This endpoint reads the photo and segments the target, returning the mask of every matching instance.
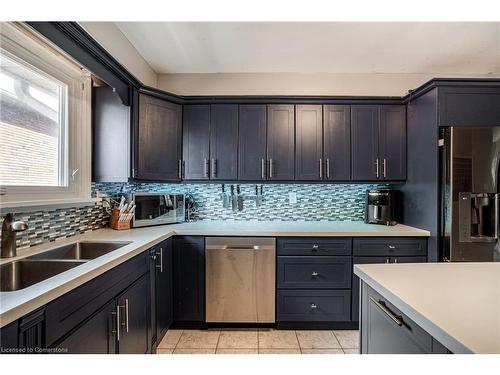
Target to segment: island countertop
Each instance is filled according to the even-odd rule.
[[[354,272],[363,281],[380,294],[441,343],[454,353],[500,353],[500,263],[421,263],[417,264],[377,264],[355,265]]]
[[[44,252],[63,245],[81,241],[126,241],[130,243],[103,256],[97,258],[31,286],[17,291],[9,292],[0,292],[0,328],[11,322],[109,270],[126,261],[166,239],[175,235],[226,236],[269,236],[278,237],[282,236],[345,237],[428,237],[430,232],[400,224],[393,226],[373,225],[358,221],[346,221],[342,222],[330,221],[213,221],[207,220],[118,231],[110,229],[102,229],[40,245],[18,250],[18,257],[0,260],[0,265]]]

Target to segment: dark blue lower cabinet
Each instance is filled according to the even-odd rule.
[[[173,321],[173,278],[172,239],[170,238],[151,249],[151,329],[152,345],[155,346],[159,343],[169,328]]]
[[[350,322],[350,308],[351,304],[350,299],[351,290],[278,290],[277,295],[277,321],[283,322]]]
[[[339,256],[335,257],[325,256],[279,256],[277,260],[277,288],[298,289],[349,289],[351,286],[351,278],[352,268],[350,256]]]
[[[45,328],[46,324],[45,319],[45,306],[39,309],[26,315],[19,320],[19,333],[18,346],[26,352],[29,353],[40,353],[46,346],[46,341]]]
[[[18,343],[18,321],[15,321],[5,326],[0,329],[0,350],[1,354],[13,353],[17,353]]]
[[[201,236],[180,236],[173,239],[173,263],[174,271],[173,275],[174,295],[174,320],[182,322],[205,322],[205,239]]]
[[[74,332],[56,346],[56,353],[81,354],[107,354],[116,352],[116,302],[112,301],[105,306],[85,322]]]
[[[118,350],[119,354],[144,354],[148,352],[150,347],[148,332],[150,312],[150,285],[149,274],[145,274],[121,294],[117,299],[117,311],[119,311],[117,326],[116,328],[119,332],[119,337],[117,334]]]

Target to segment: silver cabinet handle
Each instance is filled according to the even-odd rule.
[[[322,179],[323,177],[323,172],[322,170],[323,168],[322,163],[323,165],[322,160],[322,158],[320,158],[319,161],[319,178]]]
[[[397,263],[398,262],[396,257],[395,259],[394,257],[394,263]]]
[[[311,275],[311,276],[315,277],[319,276],[319,273],[315,271],[313,271]]]
[[[205,178],[209,178],[209,173],[208,168],[209,170],[208,159],[206,158],[204,158],[204,176]]]
[[[327,179],[330,179],[330,160],[328,157],[326,160],[326,175]]]
[[[383,161],[382,169],[383,171],[383,177],[386,178],[386,174],[387,164],[386,158],[384,158]]]
[[[160,252],[155,255],[160,255],[160,264],[155,266],[158,268],[159,268],[161,273],[163,272],[163,248],[160,248]]]
[[[211,170],[212,178],[215,178],[217,175],[217,160],[214,158],[212,158],[211,161]]]
[[[379,160],[377,157],[375,162],[376,168],[376,177],[378,180],[379,176]]]
[[[315,244],[313,244],[312,249],[314,251],[319,249],[319,245]]]
[[[178,163],[178,178],[181,179],[182,179],[182,160],[179,160]]]
[[[386,262],[384,263],[390,263],[390,259],[388,258],[386,258]]]
[[[261,179],[265,180],[265,161],[262,157],[261,162]]]
[[[315,303],[311,303],[310,306],[311,309],[317,309],[318,307]]]
[[[120,307],[118,304],[116,307],[116,311],[111,313],[111,314],[116,316],[116,331],[112,331],[112,333],[116,333],[117,337],[117,341],[120,341]]]
[[[399,326],[403,326],[403,321],[402,316],[395,315],[393,312],[388,309],[384,301],[378,300],[378,301],[374,299],[374,298],[370,296],[370,300],[382,311],[395,323]]]
[[[272,178],[273,178],[273,159],[269,159],[269,177]]]
[[[396,249],[396,246],[394,245],[388,245],[389,249]]]
[[[126,331],[128,334],[129,330],[129,300],[127,299],[125,299],[125,308],[126,322],[125,327],[126,325]]]

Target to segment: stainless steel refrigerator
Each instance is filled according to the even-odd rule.
[[[441,191],[440,207],[441,217],[441,249],[442,259],[446,261],[500,261],[499,226],[499,172],[500,150],[500,127],[452,127],[440,129],[440,167],[441,179],[440,183]]]

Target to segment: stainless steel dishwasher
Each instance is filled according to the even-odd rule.
[[[234,237],[206,237],[206,321],[210,323],[275,323],[275,280],[276,238]]]

